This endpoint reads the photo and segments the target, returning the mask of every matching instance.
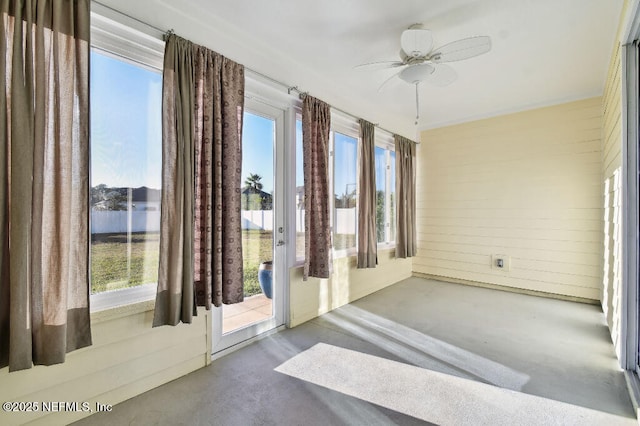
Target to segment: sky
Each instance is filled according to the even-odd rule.
[[[274,156],[273,158],[275,131],[275,124],[274,120],[267,118],[245,111],[243,121],[242,173],[241,182],[241,186],[244,187],[244,183],[249,174],[259,174],[262,178],[260,182],[263,184],[262,191],[273,194]]]
[[[144,187],[161,188],[161,163],[162,159],[161,130],[162,74],[92,51],[90,84],[91,102],[91,185],[105,184],[110,187]],[[248,112],[244,115],[243,130],[243,160],[241,186],[250,173],[256,173],[262,176],[263,190],[269,193],[273,192],[273,157],[274,121]]]
[[[356,162],[357,148],[357,139],[334,131],[334,149],[336,153],[336,162],[334,167],[335,193],[339,196],[343,195],[345,191],[352,192],[355,187],[357,166]],[[302,186],[304,182],[303,166],[302,127],[301,121],[297,119],[296,128],[296,186]]]
[[[145,186],[153,188],[161,188],[161,101],[162,77],[160,72],[154,72],[92,51],[91,56],[90,94],[91,122],[91,185],[105,184],[110,187],[136,187]]]
[[[345,194],[349,194],[357,190],[356,184],[357,180],[357,138],[345,135],[338,132],[334,132],[334,191],[337,196]]]
[[[102,184],[112,187],[140,187],[161,188],[161,166],[162,158],[161,135],[162,76],[160,72],[156,72],[92,51],[91,58],[90,92],[91,124],[91,186]],[[275,121],[245,110],[243,125],[243,153],[241,187],[249,174],[260,174],[264,192],[273,193]],[[355,189],[357,139],[335,131],[335,192],[338,196]],[[302,134],[301,121],[296,122],[296,186],[303,185],[302,152]]]

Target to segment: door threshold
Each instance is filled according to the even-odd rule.
[[[255,336],[224,349],[222,349],[216,352],[212,353],[211,360],[214,361],[235,351],[251,344],[262,339],[278,332],[286,328],[285,324],[264,332],[256,336]]]

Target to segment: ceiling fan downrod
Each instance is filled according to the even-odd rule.
[[[416,119],[415,124],[417,127],[418,123],[420,114],[419,103],[419,92],[418,88],[419,84],[419,80],[415,82],[416,94]]]

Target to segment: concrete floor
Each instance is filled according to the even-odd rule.
[[[515,391],[513,395],[534,395],[619,416],[633,424],[634,415],[622,372],[619,368],[600,307],[417,278],[411,278],[300,326],[267,337],[215,361],[208,367],[115,406],[112,412],[96,414],[77,423],[95,425],[127,424],[132,425],[257,425],[430,424],[424,420],[274,371],[282,364],[319,342],[468,379],[466,383],[483,383]]]

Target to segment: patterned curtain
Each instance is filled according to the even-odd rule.
[[[33,364],[49,365],[64,362],[66,353],[91,344],[89,301],[88,258],[88,235],[89,117],[88,113],[90,12],[89,1],[26,0],[20,1],[0,0],[0,79],[5,83],[0,99],[0,294],[0,367],[8,366],[13,371],[31,368]]]
[[[360,139],[361,143],[358,185],[358,245],[357,268],[375,268],[377,263],[376,200],[375,151],[375,127],[373,124],[361,119],[359,120],[360,126]]]
[[[190,323],[197,307],[243,302],[243,265],[241,232],[240,195],[242,152],[242,124],[244,101],[244,67],[216,53],[171,34],[166,41],[163,77],[163,155],[160,260],[155,313],[153,325],[175,325],[180,322]]]
[[[303,103],[302,117],[303,135],[303,160],[305,195],[304,199],[305,213],[305,258],[303,278],[306,282],[308,277],[328,278],[331,273],[331,231],[330,226],[329,203],[331,195],[328,182],[328,162],[330,126],[330,105],[310,96],[305,96]]]
[[[397,208],[396,221],[396,258],[405,258],[415,256],[417,248],[416,243],[416,224],[415,185],[416,180],[415,169],[415,143],[408,139],[398,135],[394,135],[396,158],[396,190],[397,200],[396,204]]]

